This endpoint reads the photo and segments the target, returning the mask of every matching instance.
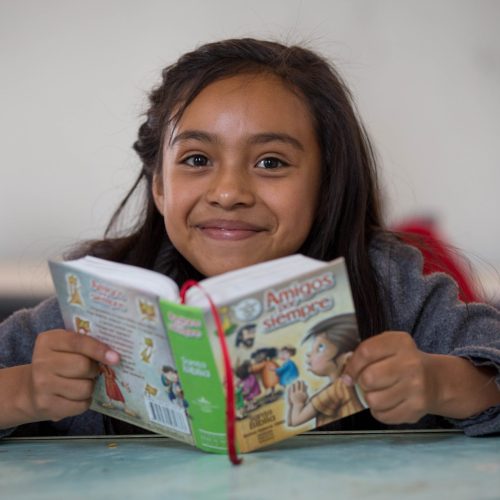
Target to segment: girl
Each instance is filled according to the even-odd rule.
[[[407,425],[419,428],[455,425],[471,435],[500,432],[500,313],[487,305],[459,303],[455,283],[441,273],[423,278],[421,253],[390,235],[382,226],[373,151],[341,79],[327,62],[309,50],[248,38],[208,44],[184,56],[163,71],[161,84],[150,93],[150,105],[134,146],[142,161],[142,172],[112,218],[104,239],[83,245],[72,257],[88,254],[161,271],[181,283],[297,252],[326,261],[344,255],[349,271],[363,341],[348,361],[344,373],[345,383],[359,382],[370,410],[334,424],[331,428],[368,428]],[[133,431],[122,424],[88,410],[99,362],[112,366],[119,362],[119,355],[94,339],[65,331],[55,297],[30,310],[19,311],[0,326],[0,427],[4,434],[97,434]],[[126,202],[143,185],[146,198],[137,224],[124,234],[112,236]]]

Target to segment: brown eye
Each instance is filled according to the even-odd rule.
[[[206,156],[197,154],[198,155],[192,155],[184,159],[183,162],[184,163],[193,167],[203,167],[208,165],[208,160]]]
[[[273,157],[268,157],[259,161],[256,165],[257,168],[268,169],[275,169],[286,166],[284,162],[277,158]]]

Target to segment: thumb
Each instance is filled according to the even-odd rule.
[[[355,384],[354,379],[354,372],[352,364],[350,361],[354,353],[352,351],[345,354],[342,359],[343,365],[342,372],[340,378],[344,383],[345,385],[350,387]]]

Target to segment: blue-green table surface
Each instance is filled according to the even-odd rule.
[[[426,498],[475,499],[500,499],[500,437],[470,438],[456,432],[387,433],[339,433],[299,436],[259,451],[244,455],[244,463],[239,466],[232,466],[226,456],[208,454],[166,438],[154,436],[83,438],[7,439],[0,441],[0,499],[121,499],[136,498],[143,500],[152,498],[173,499],[271,499],[275,500],[339,498],[402,499]]]

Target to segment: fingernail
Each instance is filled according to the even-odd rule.
[[[119,354],[116,352],[112,350],[108,350],[105,354],[105,359],[108,363],[113,364],[115,364],[119,362],[120,358]]]
[[[346,386],[353,386],[354,384],[352,379],[349,375],[345,374],[340,377],[342,381],[343,381]]]

